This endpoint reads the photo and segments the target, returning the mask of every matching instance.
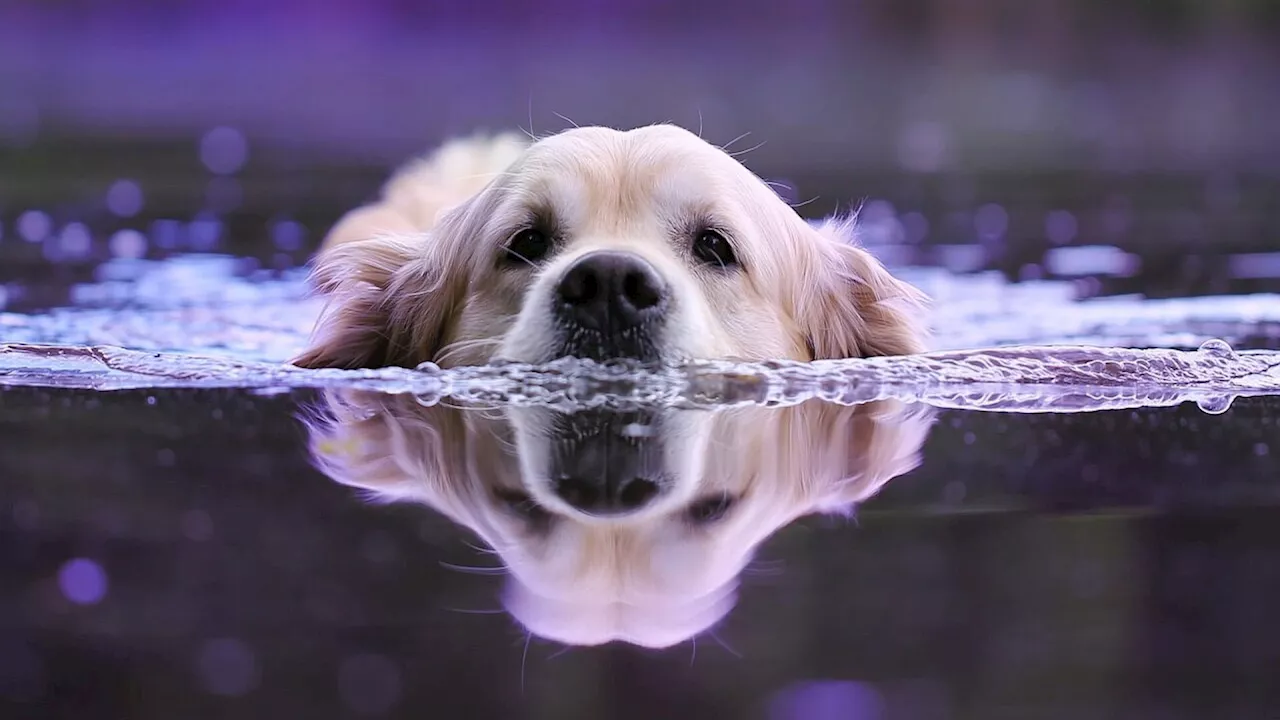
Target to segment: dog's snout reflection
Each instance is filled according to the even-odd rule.
[[[652,412],[610,412],[590,411],[557,415],[553,421],[552,449],[548,474],[554,493],[575,510],[597,516],[616,516],[636,512],[646,507],[670,486],[664,478],[662,436],[654,431],[658,419]]]
[[[470,408],[422,405],[413,398],[356,391],[328,391],[320,412],[308,417],[313,459],[335,481],[367,491],[374,499],[416,501],[429,506],[474,532],[500,557],[509,574],[502,603],[531,634],[576,646],[622,641],[648,647],[664,647],[680,643],[710,628],[727,614],[736,600],[738,578],[763,540],[798,517],[814,513],[842,513],[876,492],[885,482],[914,468],[933,416],[927,409],[884,401],[850,408],[813,401],[787,408],[737,407],[717,410],[660,408],[566,412],[532,407]]]

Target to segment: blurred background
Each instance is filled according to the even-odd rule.
[[[1280,176],[1280,4],[1269,0],[794,0],[790,2],[491,2],[162,0],[5,0],[0,5],[0,244],[0,280],[11,308],[58,304],[57,282],[36,288],[32,278],[53,278],[111,256],[151,255],[177,249],[234,252],[279,268],[303,261],[338,212],[371,196],[389,168],[455,134],[523,128],[542,135],[578,123],[627,127],[662,121],[679,123],[742,155],[752,170],[781,183],[807,216],[863,205],[869,238],[891,262],[940,265],[961,272],[993,268],[1012,278],[1081,277],[1081,293],[1141,291],[1154,296],[1276,289],[1280,281],[1280,223],[1269,212]]]

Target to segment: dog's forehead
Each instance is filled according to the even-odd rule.
[[[542,140],[531,148],[512,181],[531,204],[548,204],[563,214],[585,221],[604,215],[610,218],[633,217],[638,214],[679,212],[713,204],[748,189],[756,178],[746,168],[715,147],[682,129],[661,126],[624,132],[595,128],[580,128]]]

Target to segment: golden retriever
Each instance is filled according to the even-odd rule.
[[[310,344],[293,363],[303,367],[413,367],[430,360],[443,367],[482,364],[497,359],[539,363],[566,356],[671,361],[692,359],[805,360],[907,354],[923,350],[922,294],[894,277],[856,242],[853,217],[807,223],[764,182],[727,153],[677,126],[657,125],[625,131],[594,127],[576,128],[527,144],[518,136],[477,137],[455,141],[393,175],[378,201],[349,213],[331,230],[315,263],[313,281],[330,300]]]
[[[684,129],[660,124],[628,131],[586,126],[534,141],[507,135],[457,140],[394,174],[377,201],[348,214],[331,230],[314,265],[313,282],[329,298],[309,345],[294,362],[301,367],[353,368],[481,365],[500,360],[541,363],[565,357],[668,363],[699,359],[810,360],[905,354],[923,351],[922,295],[890,273],[856,242],[852,217],[808,223],[739,161]],[[535,633],[585,644],[617,638],[658,646],[705,626],[752,549],[769,533],[801,514],[849,505],[907,466],[916,449],[882,417],[884,407],[733,411],[646,410],[629,417],[611,413],[557,414],[549,409],[511,408],[500,414],[505,431],[477,429],[481,415],[422,408],[410,400],[365,398],[388,406],[366,419],[339,413],[338,432],[359,441],[348,454],[316,453],[339,481],[374,490],[379,497],[422,499],[477,532],[501,554],[520,583],[510,607]],[[516,451],[502,455],[496,438],[505,438]]]
[[[533,635],[576,646],[621,641],[652,648],[668,647],[698,635],[721,619],[735,603],[738,577],[762,541],[797,518],[810,513],[844,513],[892,479],[915,468],[933,417],[932,409],[885,401],[850,407],[811,401],[787,408],[741,407],[717,410],[644,407],[566,412],[424,406],[411,396],[330,389],[319,411],[307,417],[313,462],[334,481],[364,490],[370,500],[421,502],[471,530],[493,550],[509,573],[503,606]],[[603,476],[670,476],[680,491],[640,512],[601,516],[549,504],[529,481],[564,469],[590,467]]]

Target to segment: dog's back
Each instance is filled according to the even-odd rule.
[[[477,135],[449,141],[429,154],[403,166],[385,184],[377,201],[347,213],[329,232],[324,242],[325,247],[372,238],[380,235],[423,232],[432,229],[440,215],[476,194],[497,175],[506,170],[527,149],[528,141],[524,136],[512,133]]]

